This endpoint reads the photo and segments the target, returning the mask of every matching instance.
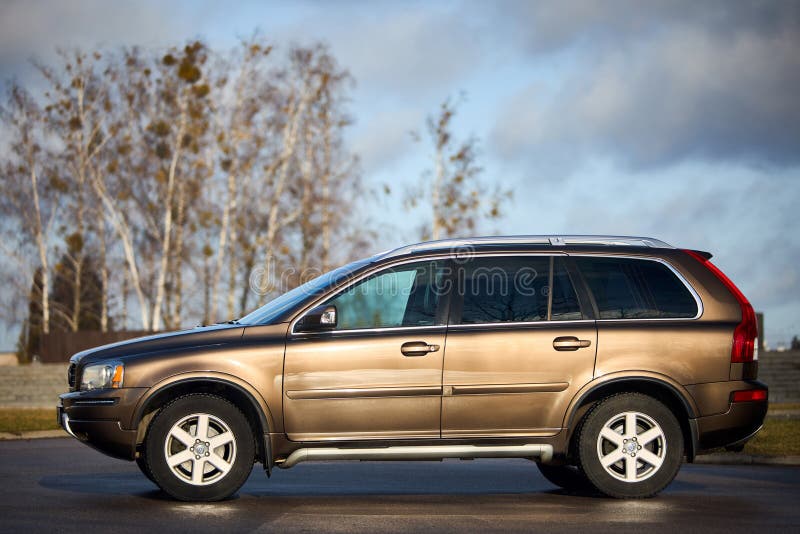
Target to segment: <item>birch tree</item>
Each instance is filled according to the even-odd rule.
[[[448,98],[441,105],[437,113],[429,116],[426,121],[426,132],[433,149],[433,169],[425,172],[421,184],[409,190],[406,196],[406,206],[412,208],[427,204],[424,199],[430,199],[429,212],[429,224],[422,227],[421,239],[435,239],[472,235],[483,220],[495,220],[503,216],[503,205],[512,198],[512,192],[499,186],[491,187],[480,178],[483,170],[477,163],[478,141],[473,135],[460,142],[454,139],[452,122],[457,112],[457,106]]]
[[[3,164],[4,189],[0,201],[4,215],[3,226],[5,248],[18,251],[26,249],[29,243],[33,243],[35,250],[33,264],[25,266],[19,261],[19,267],[30,273],[36,272],[41,288],[38,295],[41,301],[41,325],[31,325],[44,334],[49,333],[51,315],[49,293],[51,274],[50,256],[52,244],[50,237],[53,223],[58,212],[58,195],[65,193],[65,185],[54,173],[50,165],[50,156],[45,147],[44,133],[42,129],[44,118],[43,111],[28,92],[14,83],[8,91],[6,102],[0,109],[0,117],[10,135],[9,154]],[[20,257],[13,253],[7,254],[6,258]]]
[[[2,224],[3,280],[13,280],[15,300],[28,301],[32,280],[17,273],[37,273],[37,322],[51,330],[55,312],[60,329],[128,327],[149,330],[180,328],[186,321],[228,319],[244,312],[255,297],[247,282],[253,269],[317,271],[346,260],[369,236],[357,223],[360,219],[355,206],[362,193],[356,157],[347,150],[344,133],[352,121],[345,109],[353,80],[324,45],[276,47],[259,35],[241,42],[234,51],[211,51],[202,41],[165,49],[132,49],[61,53],[58,63],[38,68],[46,83],[41,93],[30,94],[16,85],[3,109],[3,122],[11,148],[0,157],[3,172]],[[278,288],[268,278],[258,298],[259,303]],[[99,291],[101,306],[87,305],[89,292]],[[58,284],[54,284],[54,258],[58,258]],[[287,280],[289,287],[303,280],[298,276]]]
[[[95,291],[99,288],[82,288],[83,270],[89,248],[95,248],[99,253],[101,315],[99,319],[102,331],[107,329],[108,270],[106,254],[105,220],[90,186],[90,177],[101,172],[99,164],[104,146],[113,133],[106,123],[111,104],[108,88],[97,72],[97,64],[102,58],[101,53],[86,54],[79,51],[69,52],[61,51],[59,64],[54,68],[39,65],[39,70],[49,85],[44,95],[46,126],[48,131],[60,148],[57,158],[60,177],[67,185],[64,219],[69,223],[62,225],[65,240],[64,261],[60,262],[62,282],[72,284],[68,318],[63,309],[54,309],[72,331],[78,331],[81,320],[84,293]]]

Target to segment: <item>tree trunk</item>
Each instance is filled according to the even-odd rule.
[[[129,275],[127,271],[123,271],[123,275],[122,296],[121,294],[122,302],[122,330],[124,331],[128,329],[128,303],[129,281]]]
[[[185,224],[185,185],[182,181],[179,186],[176,228],[176,235],[174,251],[174,283],[173,290],[174,294],[173,303],[173,315],[171,321],[173,328],[178,328],[181,326],[182,306],[182,276],[184,224]]]
[[[441,193],[440,189],[444,181],[444,177],[443,146],[437,146],[436,157],[434,182],[433,182],[431,199],[432,207],[432,215],[433,217],[431,239],[436,240],[440,238],[441,230],[441,216],[440,211]]]
[[[331,130],[330,111],[326,110],[324,117],[324,126],[323,168],[321,180],[322,182],[322,218],[321,222],[322,230],[322,250],[321,257],[322,271],[326,272],[330,270],[330,259],[332,223],[331,212],[330,180],[332,173],[332,163]]]
[[[136,260],[136,254],[133,242],[132,234],[129,226],[122,216],[121,211],[117,209],[101,181],[95,177],[92,181],[93,188],[102,202],[114,228],[121,242],[128,269],[130,276],[130,281],[133,285],[136,293],[140,308],[141,320],[143,329],[149,328],[149,318],[148,305],[142,288],[141,279]]]
[[[247,309],[250,291],[250,287],[249,283],[245,283],[242,285],[239,306],[239,315],[243,316],[247,313]],[[249,248],[246,252],[244,265],[246,273],[250,273],[255,264],[255,251],[253,248]]]
[[[202,324],[204,325],[209,324],[210,304],[210,295],[211,279],[212,275],[208,258],[204,258],[203,270],[204,285],[203,298],[204,296],[203,305],[203,317]]]
[[[38,191],[38,178],[34,166],[33,154],[29,151],[30,176],[35,214],[35,227],[36,242],[39,254],[39,258],[42,269],[42,289],[41,294],[42,316],[42,322],[41,329],[44,334],[49,333],[50,312],[49,291],[49,269],[46,245],[41,216],[41,209]]]
[[[219,233],[217,253],[215,261],[215,267],[211,285],[210,298],[213,314],[216,315],[217,305],[219,301],[219,288],[228,236],[230,229],[230,220],[232,211],[235,209],[236,201],[236,177],[234,173],[229,172],[227,182],[227,201],[223,209],[223,214]]]
[[[300,273],[302,279],[310,265],[310,260],[311,256],[317,236],[313,223],[313,213],[314,209],[312,196],[313,172],[313,144],[312,133],[310,125],[306,123],[305,134],[305,156],[303,159],[302,170],[303,188],[301,200],[302,214],[300,218],[301,232],[301,244]]]
[[[172,208],[178,160],[180,159],[182,139],[186,126],[186,96],[184,95],[181,105],[181,112],[177,132],[175,138],[174,149],[168,172],[167,191],[165,199],[161,254],[158,278],[156,282],[156,294],[153,305],[151,330],[156,331],[160,329],[161,325],[162,304],[164,299],[167,269],[170,250],[172,229]]]
[[[107,261],[105,222],[101,208],[97,210],[97,229],[99,236],[99,242],[100,246],[99,255],[99,260],[101,272],[101,289],[100,293],[101,303],[101,309],[100,326],[101,332],[108,332],[108,287],[109,275]]]
[[[265,251],[264,268],[264,287],[260,288],[259,305],[265,303],[267,294],[273,289],[269,284],[268,278],[270,274],[274,257],[273,249],[278,228],[281,201],[288,177],[290,164],[297,145],[299,124],[309,100],[310,88],[305,85],[303,92],[298,97],[297,105],[292,106],[284,128],[283,143],[284,149],[280,159],[278,176],[270,201],[266,238],[264,244]]]

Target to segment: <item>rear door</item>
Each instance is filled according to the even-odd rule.
[[[565,257],[548,255],[519,255],[515,256],[478,256],[458,264],[455,269],[458,281],[451,308],[443,373],[442,437],[552,435],[560,430],[567,405],[576,392],[592,378],[596,346],[596,327],[586,303],[582,306]]]

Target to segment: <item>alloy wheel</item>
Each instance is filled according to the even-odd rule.
[[[182,418],[172,426],[166,437],[164,444],[164,453],[167,464],[174,475],[183,481],[196,486],[212,484],[225,477],[232,468],[236,458],[236,439],[228,424],[218,417],[205,413],[195,413]]]
[[[640,482],[654,475],[659,469],[666,458],[667,444],[665,433],[655,420],[643,413],[633,411],[620,413],[610,418],[603,426],[597,440],[597,453],[601,464],[607,473],[619,480],[630,483]]]

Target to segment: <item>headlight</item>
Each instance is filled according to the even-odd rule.
[[[83,369],[80,387],[81,390],[90,390],[114,388],[121,388],[123,383],[124,367],[122,363],[116,362],[110,362],[106,363],[89,365]]]

